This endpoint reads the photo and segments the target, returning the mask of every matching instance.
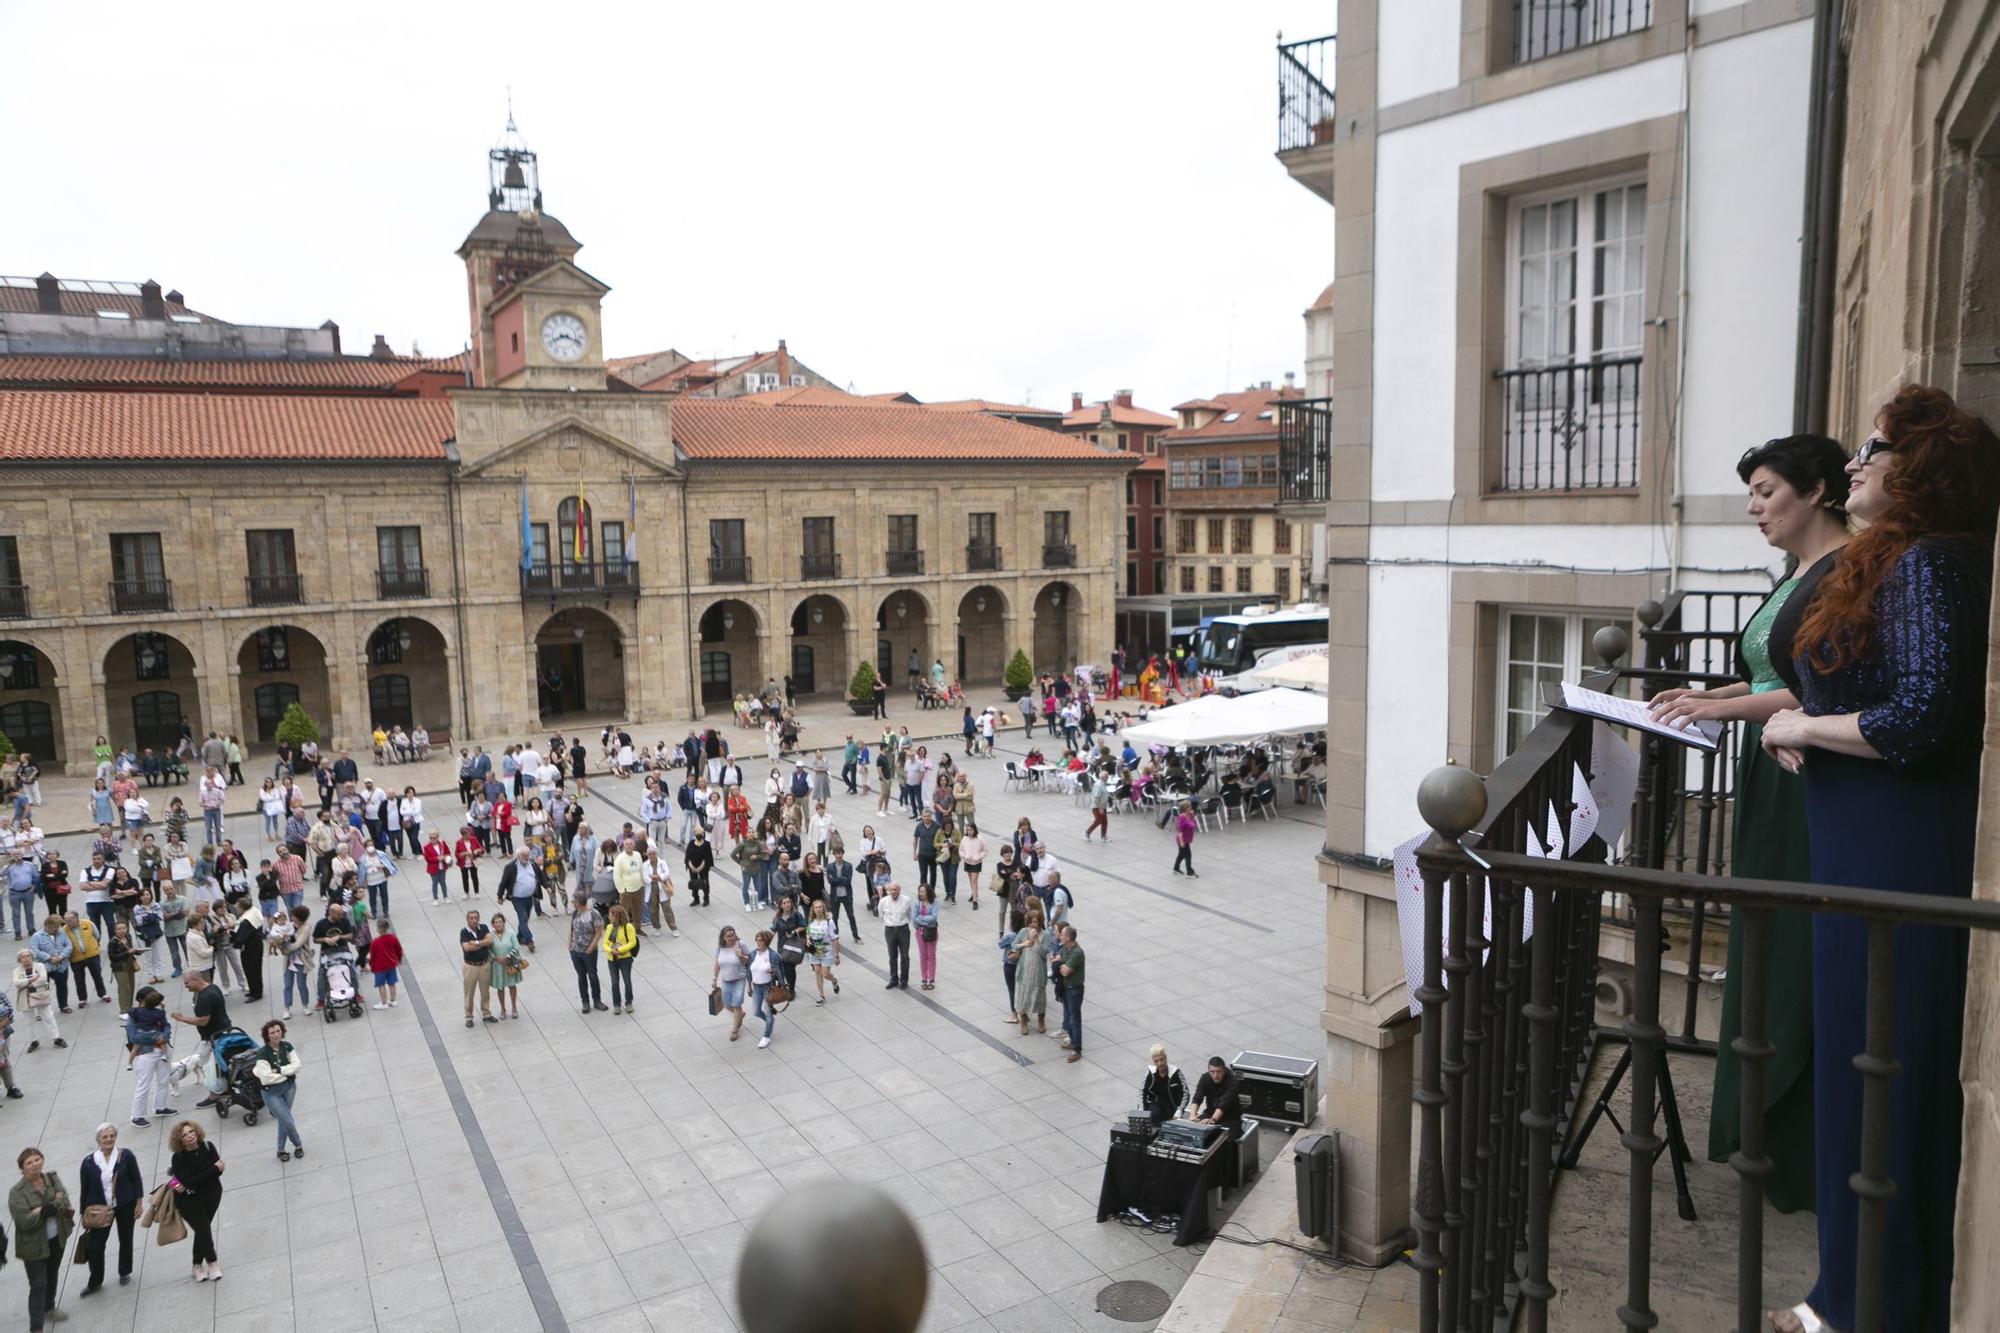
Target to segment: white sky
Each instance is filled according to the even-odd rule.
[[[879,3],[242,5],[16,5],[0,25],[14,56],[0,85],[0,118],[12,194],[0,272],[136,281],[153,276],[200,309],[241,323],[340,324],[346,351],[365,351],[378,330],[400,351],[453,352],[466,341],[465,278],[453,250],[485,209],[486,151],[499,138],[509,84],[523,137],[541,158],[545,204],[585,245],[578,263],[609,284],[605,335],[614,356],[672,345],[694,356],[787,345],[817,371],[864,392],[904,388],[925,399],[978,396],[1051,405],[1131,387],[1152,408],[1301,369],[1304,309],[1332,276],[1333,212],[1276,163],[1276,31],[1296,40],[1332,30],[1335,0],[984,5]]]

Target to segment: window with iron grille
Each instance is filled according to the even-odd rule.
[[[1293,526],[1290,522],[1280,520],[1275,523],[1273,531],[1274,535],[1273,552],[1280,554],[1289,554],[1292,550]]]
[[[1274,591],[1276,600],[1281,603],[1291,601],[1291,569],[1286,566],[1279,566],[1274,571]]]
[[[1513,55],[1515,63],[1526,63],[1648,28],[1651,21],[1651,0],[1501,0],[1511,12],[1513,24]]]
[[[1211,565],[1208,569],[1208,592],[1224,592],[1223,571],[1221,566]]]
[[[1068,545],[1070,541],[1070,511],[1044,511],[1044,544],[1050,546],[1059,546]]]
[[[887,534],[888,550],[898,552],[914,552],[919,549],[918,532],[918,514],[888,515],[887,524]]]
[[[1253,591],[1253,570],[1251,566],[1237,566],[1235,582],[1237,593],[1249,593]]]
[[[1196,568],[1190,564],[1184,564],[1179,567],[1180,573],[1180,591],[1184,593],[1194,593],[1196,589]]]
[[[387,575],[414,576],[423,570],[421,530],[418,526],[386,526],[377,528],[378,542],[378,569]]]
[[[1230,548],[1232,554],[1243,554],[1253,552],[1254,520],[1250,518],[1236,518],[1231,521],[1231,541]]]
[[[1206,548],[1209,553],[1220,553],[1224,548],[1225,521],[1219,517],[1206,520]]]
[[[1197,529],[1196,520],[1189,518],[1176,519],[1176,554],[1191,554],[1197,550]]]

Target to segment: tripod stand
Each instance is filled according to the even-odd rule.
[[[1691,1222],[1697,1219],[1689,1188],[1686,1167],[1692,1159],[1685,1139],[1670,1069],[1663,1050],[1658,1073],[1658,1092],[1667,1132],[1665,1141],[1654,1154],[1655,1163],[1662,1152],[1670,1154],[1680,1218]],[[1558,1168],[1573,1168],[1577,1165],[1581,1151],[1601,1117],[1608,1118],[1621,1134],[1629,1132],[1611,1107],[1612,1100],[1631,1065],[1632,1049],[1629,1041],[1587,1116],[1569,1137],[1558,1160]]]

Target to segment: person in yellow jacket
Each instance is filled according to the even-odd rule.
[[[104,979],[100,954],[102,945],[91,922],[70,911],[64,918],[65,930],[71,944],[70,973],[78,1007],[87,1003],[86,977],[94,980],[100,1003],[111,1003]]]
[[[608,965],[614,1013],[636,1013],[632,981],[632,965],[640,946],[639,933],[628,910],[622,903],[609,908],[601,946]]]

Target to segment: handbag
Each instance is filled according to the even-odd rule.
[[[529,965],[529,960],[516,953],[503,960],[503,968],[508,975],[518,977],[526,971]]]
[[[723,1008],[721,991],[719,986],[712,986],[707,998],[707,1009],[709,1016],[713,1017],[719,1015]]]
[[[110,1204],[85,1205],[81,1211],[81,1226],[89,1231],[109,1228],[115,1220],[116,1210]]]
[[[788,1005],[793,998],[792,988],[780,976],[772,981],[767,988],[765,998],[767,1004],[774,1006]]]

